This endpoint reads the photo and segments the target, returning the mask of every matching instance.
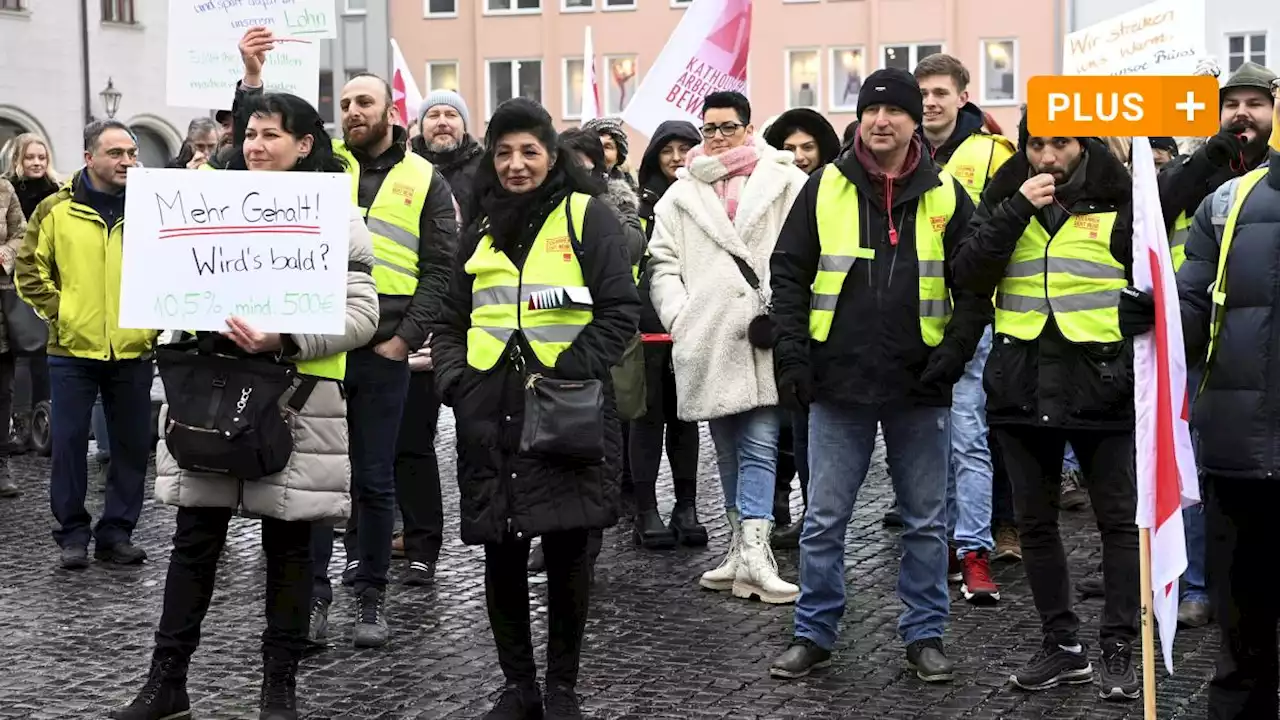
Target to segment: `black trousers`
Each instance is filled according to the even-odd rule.
[[[434,372],[415,372],[410,377],[409,392],[402,416],[395,465],[395,485],[397,500],[402,518],[405,553],[408,560],[435,564],[439,557],[443,539],[443,503],[438,461],[435,443],[441,401],[436,393]]]
[[[591,562],[587,529],[544,534],[541,541],[546,560],[548,597],[547,625],[548,629],[546,685],[576,686],[583,638],[588,611]],[[507,682],[529,684],[536,680],[537,672],[534,657],[529,610],[529,587],[526,567],[530,546],[529,540],[508,536],[503,543],[485,544],[485,570],[487,607],[500,665]]]
[[[993,469],[992,508],[992,528],[1017,527],[1016,515],[1014,507],[1012,482],[1005,466],[1003,457],[999,450],[995,431],[991,430],[988,434],[988,440]]]
[[[15,357],[11,352],[0,353],[0,461],[9,456],[10,452],[10,426],[14,403]]]
[[[1280,596],[1276,595],[1273,569],[1278,545],[1274,510],[1280,502],[1280,484],[1273,479],[1236,479],[1207,475],[1203,478],[1206,493],[1208,582],[1220,630],[1220,644],[1215,676],[1210,684],[1208,717],[1212,720],[1276,720],[1280,715],[1276,693],[1280,692],[1280,658],[1277,647],[1277,623],[1280,618]]]
[[[645,415],[630,422],[628,456],[637,510],[643,512],[656,507],[656,481],[659,473],[664,440],[677,502],[693,504],[696,500],[697,475],[699,454],[699,433],[697,423],[681,421],[678,417],[675,379],[671,364],[671,345],[663,343],[647,343],[644,347],[646,369],[647,407]]]
[[[157,654],[171,654],[189,658],[199,646],[202,623],[207,613],[216,582],[217,563],[222,552],[233,510],[220,508],[184,508],[177,511],[176,528],[167,576],[161,617],[155,638]],[[266,628],[262,636],[263,652],[269,654],[283,654],[295,659],[301,656],[306,644],[311,596],[311,523],[264,518],[261,522],[262,545],[266,555]]]
[[[1072,591],[1065,553],[1058,526],[1061,485],[1061,469],[1066,441],[1071,443],[1079,458],[1103,543],[1104,610],[1100,629],[1100,641],[1133,643],[1139,632],[1139,565],[1133,432],[1075,431],[1026,426],[1002,426],[997,429],[998,446],[1013,485],[1023,560],[1045,636],[1065,646],[1078,642],[1079,621],[1073,609]]]
[[[13,411],[20,412],[29,415],[36,404],[50,399],[50,383],[47,356],[43,350],[37,353],[16,358],[15,365],[15,376],[13,404]]]

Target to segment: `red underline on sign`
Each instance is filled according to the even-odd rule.
[[[206,228],[198,227],[161,230],[158,235],[162,239],[219,235],[256,234],[297,234],[320,235],[320,226],[310,225],[274,225],[272,226],[225,226]]]

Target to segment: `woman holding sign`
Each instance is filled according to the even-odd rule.
[[[549,720],[575,720],[582,717],[575,690],[588,607],[590,564],[588,535],[616,522],[622,444],[609,374],[637,329],[640,308],[622,228],[609,207],[593,197],[605,188],[581,167],[573,152],[560,148],[550,114],[538,103],[518,97],[497,107],[484,138],[486,151],[474,182],[478,218],[464,231],[432,345],[438,384],[444,403],[454,408],[458,441],[461,534],[464,544],[484,545],[488,612],[506,687],[487,719],[544,717],[531,638],[526,565],[532,537],[541,537],[546,561],[549,594],[545,716]]]
[[[175,535],[149,677],[134,701],[110,717],[127,720],[191,717],[186,684],[188,662],[200,641],[200,628],[214,590],[216,566],[226,540],[228,525],[236,511],[262,518],[262,543],[266,556],[266,628],[262,638],[264,671],[260,702],[262,720],[296,720],[296,667],[306,643],[311,583],[311,522],[345,518],[350,510],[346,407],[341,385],[346,352],[365,345],[373,335],[379,317],[376,290],[371,274],[373,260],[371,238],[355,206],[351,208],[345,332],[341,335],[285,335],[258,331],[242,318],[228,318],[228,331],[200,338],[201,352],[194,355],[162,349],[159,361],[169,401],[162,415],[163,436],[157,448],[156,497],[178,508]],[[264,384],[247,384],[233,395],[238,402],[217,403],[209,383],[179,382],[180,378],[196,376],[212,362],[222,362],[222,385],[231,390],[240,373],[257,377],[287,367],[288,387],[261,410],[265,427],[283,414],[292,445],[282,459],[283,469],[260,477],[244,469],[245,456],[262,455],[272,448],[249,454],[228,441],[223,454],[236,473],[208,473],[210,447],[217,441],[196,437],[204,427],[183,423],[189,412],[232,413],[236,422],[254,410],[253,391],[271,392]],[[308,103],[291,94],[266,94],[254,100],[242,153],[250,171],[344,172],[343,162],[334,156],[322,119]],[[214,415],[212,427],[224,427],[222,414]],[[166,377],[166,352],[175,373]],[[200,463],[189,461],[203,451]]]

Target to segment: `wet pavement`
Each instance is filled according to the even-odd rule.
[[[710,443],[703,433],[699,509],[713,536],[708,549],[647,553],[632,546],[627,523],[609,531],[599,560],[579,689],[587,716],[599,720],[792,719],[1141,718],[1141,703],[1116,704],[1099,700],[1091,686],[1073,686],[1030,695],[1007,687],[1007,678],[1039,645],[1038,623],[1021,565],[998,564],[1001,604],[983,609],[966,605],[952,585],[953,607],[945,644],[959,671],[953,683],[927,686],[906,671],[896,628],[897,533],[881,527],[881,516],[892,500],[882,456],[874,463],[849,530],[847,557],[848,607],[832,667],[805,679],[785,683],[768,678],[768,665],[790,638],[792,611],[699,590],[697,575],[718,563],[728,540]],[[0,505],[0,718],[104,718],[107,709],[129,702],[144,678],[160,607],[175,510],[147,500],[135,539],[152,557],[142,568],[94,566],[78,574],[57,569],[47,498],[49,461],[26,455],[11,462],[25,494]],[[393,641],[384,649],[355,651],[349,644],[354,599],[336,582],[330,648],[303,661],[299,683],[300,709],[304,718],[454,719],[482,717],[502,683],[486,620],[481,553],[458,542],[452,427],[446,410],[438,443],[446,500],[446,542],[433,589],[393,585],[388,609]],[[197,719],[256,718],[265,569],[256,521],[237,519],[232,524],[200,650],[192,661],[189,686]],[[1204,718],[1217,632],[1212,628],[1180,631],[1175,650],[1176,676],[1159,671],[1159,718]],[[1095,572],[1101,549],[1088,511],[1063,517],[1072,573]],[[530,580],[540,666],[546,627],[544,577]],[[1083,634],[1095,653],[1100,599],[1079,603]],[[783,577],[795,580],[798,556],[794,550],[778,555]],[[659,480],[659,505],[665,512],[672,503],[670,482]],[[335,579],[344,557],[338,542],[332,559]],[[90,491],[95,517],[102,496]]]

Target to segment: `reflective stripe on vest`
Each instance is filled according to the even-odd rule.
[[[981,194],[990,175],[996,146],[1003,138],[996,136],[981,134],[971,134],[956,149],[944,167],[947,172],[960,182],[975,204],[979,202]]]
[[[1127,285],[1124,266],[1110,253],[1110,241],[1117,212],[1072,216],[1051,239],[1038,220],[1033,218],[1018,241],[998,288],[995,303],[995,332],[1026,340],[1037,339],[1052,312],[1062,336],[1073,343],[1121,341],[1118,317],[1119,292]]]
[[[1193,220],[1184,211],[1178,215],[1173,224],[1173,231],[1169,238],[1172,261],[1175,272],[1179,269],[1185,260],[1185,246]]]
[[[382,182],[371,206],[360,208],[371,236],[374,254],[373,275],[379,295],[412,295],[417,288],[421,216],[434,172],[431,163],[413,153],[407,153],[402,161],[391,168]],[[352,190],[353,202],[359,205],[360,166],[353,154],[336,138],[333,142],[334,153],[347,160],[349,174],[353,176]]]
[[[820,251],[819,266],[812,288],[809,324],[811,338],[823,342],[828,339],[842,287],[857,258],[874,259],[874,248],[861,246],[858,190],[833,163],[823,169],[816,204]],[[943,235],[956,207],[955,183],[944,170],[939,176],[943,184],[926,192],[918,202],[915,214],[915,240],[918,269],[919,311],[922,340],[929,346],[938,346],[952,314],[952,302],[944,280],[945,254]]]
[[[1264,167],[1256,169],[1242,176],[1235,188],[1225,224],[1218,260],[1216,278],[1211,290],[1212,302],[1209,339],[1207,349],[1206,380],[1214,358],[1214,350],[1226,310],[1227,291],[1226,278],[1228,255],[1234,236],[1240,213],[1250,192],[1265,176],[1269,169]]]
[[[332,380],[341,381],[345,378],[346,360],[346,353],[343,352],[320,358],[295,363],[299,373]]]
[[[569,234],[565,203],[573,202],[574,233],[581,243],[583,236],[583,220],[590,195],[574,194],[561,203],[548,217],[531,246],[521,267],[517,269],[506,253],[493,249],[493,238],[486,233],[463,268],[472,278],[471,328],[467,332],[467,362],[474,370],[487,371],[497,364],[515,332],[520,331],[541,365],[553,369],[559,356],[592,320],[592,311],[561,307],[535,310],[528,308],[531,296],[536,292],[560,288],[585,287],[585,280]]]

